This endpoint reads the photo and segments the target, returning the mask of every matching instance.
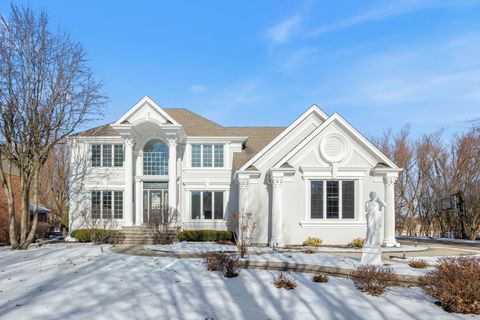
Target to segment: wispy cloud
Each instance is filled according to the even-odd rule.
[[[389,5],[372,8],[374,9],[367,10],[357,15],[330,23],[313,30],[308,33],[307,36],[314,37],[322,34],[353,27],[360,24],[379,20],[383,20],[392,17],[410,13],[417,11],[443,7],[458,6],[467,6],[478,3],[480,2],[479,0],[445,0],[441,1],[437,0],[404,0],[400,1],[392,1],[387,3]]]
[[[196,84],[194,85],[192,85],[191,90],[194,93],[201,93],[207,91],[207,87],[202,85]]]
[[[301,22],[301,18],[299,14],[296,14],[276,25],[270,28],[266,32],[266,37],[275,44],[279,44],[287,42],[291,36],[293,31]]]

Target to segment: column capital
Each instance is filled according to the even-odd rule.
[[[244,189],[248,188],[249,183],[249,179],[247,178],[237,178],[237,180],[236,181],[239,186],[240,189]]]
[[[383,180],[386,187],[393,187],[397,179],[397,177],[388,176],[384,176]]]
[[[283,173],[280,174],[279,172],[271,171],[269,177],[269,182],[271,183],[272,187],[280,187],[283,181]]]
[[[133,147],[134,145],[134,141],[133,137],[129,136],[128,136],[124,138],[124,142],[126,146]]]
[[[176,147],[178,142],[178,138],[176,137],[171,137],[167,138],[168,145],[171,147]]]

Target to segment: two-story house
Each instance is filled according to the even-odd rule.
[[[70,221],[72,230],[82,227],[81,214],[89,210],[97,216],[116,219],[118,226],[142,226],[151,212],[164,203],[180,212],[182,229],[209,229],[226,230],[228,217],[237,212],[252,212],[256,220],[255,242],[266,244],[300,244],[309,236],[319,237],[327,244],[345,244],[357,237],[364,237],[366,229],[364,204],[370,192],[375,191],[386,203],[382,235],[384,246],[395,246],[395,228],[394,185],[400,169],[337,113],[329,116],[314,104],[288,127],[224,127],[186,109],[178,108],[162,108],[146,96],[115,122],[82,132],[71,138],[72,194],[70,202]]]

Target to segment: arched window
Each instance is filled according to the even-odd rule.
[[[144,146],[143,153],[143,175],[168,175],[168,154],[169,150],[166,144],[160,140],[151,140]]]

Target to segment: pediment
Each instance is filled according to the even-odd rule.
[[[119,119],[115,123],[116,125],[125,124],[130,124],[134,126],[145,122],[149,123],[153,123],[159,125],[171,124],[178,125],[178,123],[170,116],[158,105],[154,101],[148,97],[144,97],[128,111]]]

